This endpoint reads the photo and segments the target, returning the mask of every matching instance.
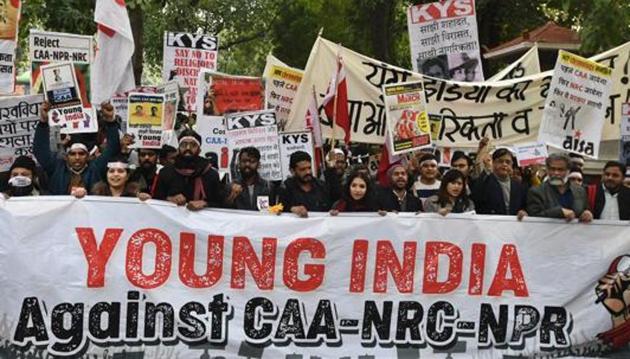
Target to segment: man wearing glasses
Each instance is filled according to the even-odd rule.
[[[220,207],[223,200],[223,186],[221,185],[218,172],[212,166],[208,160],[200,156],[201,148],[201,136],[191,129],[185,129],[179,136],[179,148],[174,164],[166,166],[160,171],[154,196],[156,199],[167,200],[178,205],[186,205],[189,210],[198,210],[208,207]]]

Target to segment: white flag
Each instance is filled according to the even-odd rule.
[[[97,36],[97,43],[98,47],[92,72],[91,86],[92,92],[92,103],[99,104],[110,99],[115,93],[129,91],[135,87],[135,83],[132,64],[132,58],[135,48],[130,22],[124,0],[96,0],[95,21],[98,27]]]

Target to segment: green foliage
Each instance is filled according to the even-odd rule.
[[[402,67],[410,68],[410,61],[406,19],[406,11],[411,1],[405,0],[181,0],[126,0],[127,6],[142,22],[133,24],[141,29],[142,44],[137,44],[143,49],[145,82],[159,82],[162,63],[163,34],[166,30],[209,34],[219,36],[219,70],[228,73],[254,75],[261,75],[266,54],[272,51],[278,57],[292,66],[304,67],[318,33],[323,27],[323,36],[356,51]],[[524,31],[533,29],[550,20],[579,30],[583,43],[582,52],[587,55],[603,51],[630,40],[630,0],[476,0],[476,7],[481,47],[491,47],[520,35]],[[95,0],[23,0],[19,56],[21,68],[26,69],[28,28],[90,35],[96,32],[93,16]],[[434,0],[421,0],[413,3],[428,3]]]

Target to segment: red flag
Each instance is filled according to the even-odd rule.
[[[379,162],[377,173],[377,180],[381,186],[389,186],[389,178],[387,174],[388,171],[391,166],[402,161],[401,157],[397,155],[391,155],[390,142],[388,138],[388,134],[386,132],[385,138],[385,142],[382,148],[381,156]]]
[[[344,138],[344,143],[349,144],[351,135],[350,128],[350,121],[348,107],[348,101],[347,84],[345,66],[340,56],[338,57],[337,64],[337,70],[333,75],[327,92],[324,98],[323,103],[326,115],[329,119],[333,119],[336,124],[343,129],[345,133]]]

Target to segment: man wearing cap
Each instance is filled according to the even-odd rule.
[[[342,185],[343,177],[348,165],[344,151],[338,148],[333,148],[328,154],[328,165],[324,172],[324,177],[325,181],[331,201],[334,202],[340,199],[343,191]]]
[[[391,166],[388,171],[388,174],[390,186],[379,188],[377,198],[378,209],[393,212],[418,212],[423,210],[422,203],[419,199],[408,192],[408,174],[404,165],[398,163]]]
[[[546,160],[548,179],[539,186],[531,188],[528,193],[527,200],[527,212],[531,216],[554,218],[563,218],[569,222],[576,218],[583,222],[589,222],[593,219],[593,215],[588,208],[586,193],[583,187],[572,184],[568,181],[568,176],[570,160],[568,155],[561,153],[552,153]]]
[[[36,172],[36,164],[30,157],[24,156],[18,156],[11,166],[9,172],[9,177],[7,183],[6,191],[4,193],[6,197],[35,196],[41,194],[37,185]]]
[[[200,210],[207,207],[220,207],[223,201],[223,188],[220,181],[218,172],[214,169],[208,160],[200,156],[201,148],[201,136],[191,129],[185,129],[180,133],[178,154],[173,165],[167,165],[160,170],[154,195],[155,199],[167,200],[178,205],[186,205],[189,210]]]
[[[505,148],[498,148],[492,154],[492,173],[482,171],[479,177],[475,182],[472,189],[472,197],[475,205],[475,209],[478,214],[505,215],[515,215],[520,219],[527,215],[526,209],[526,201],[527,191],[523,184],[517,181],[512,180],[512,174],[514,158],[511,152]]]
[[[476,69],[478,65],[479,61],[477,58],[472,58],[466,53],[459,54],[449,55],[449,69],[451,80],[458,81],[464,81],[471,82],[476,80]]]
[[[623,185],[623,181],[625,177],[625,167],[622,163],[614,161],[610,161],[605,164],[602,176],[602,183],[588,186],[587,191],[590,206],[593,210],[594,219],[617,220],[630,220],[630,189]]]
[[[89,148],[82,142],[72,142],[66,150],[66,155],[63,159],[50,149],[50,128],[48,124],[48,115],[49,105],[46,101],[42,106],[40,121],[36,128],[33,143],[33,152],[37,160],[49,177],[49,190],[51,195],[66,195],[72,193],[73,188],[79,188],[88,189],[101,180],[101,176],[106,172],[107,164],[110,159],[118,155],[120,151],[118,128],[115,122],[114,109],[110,103],[103,103],[98,114],[105,124],[107,136],[107,143],[106,148],[100,156],[93,160],[89,161]]]

